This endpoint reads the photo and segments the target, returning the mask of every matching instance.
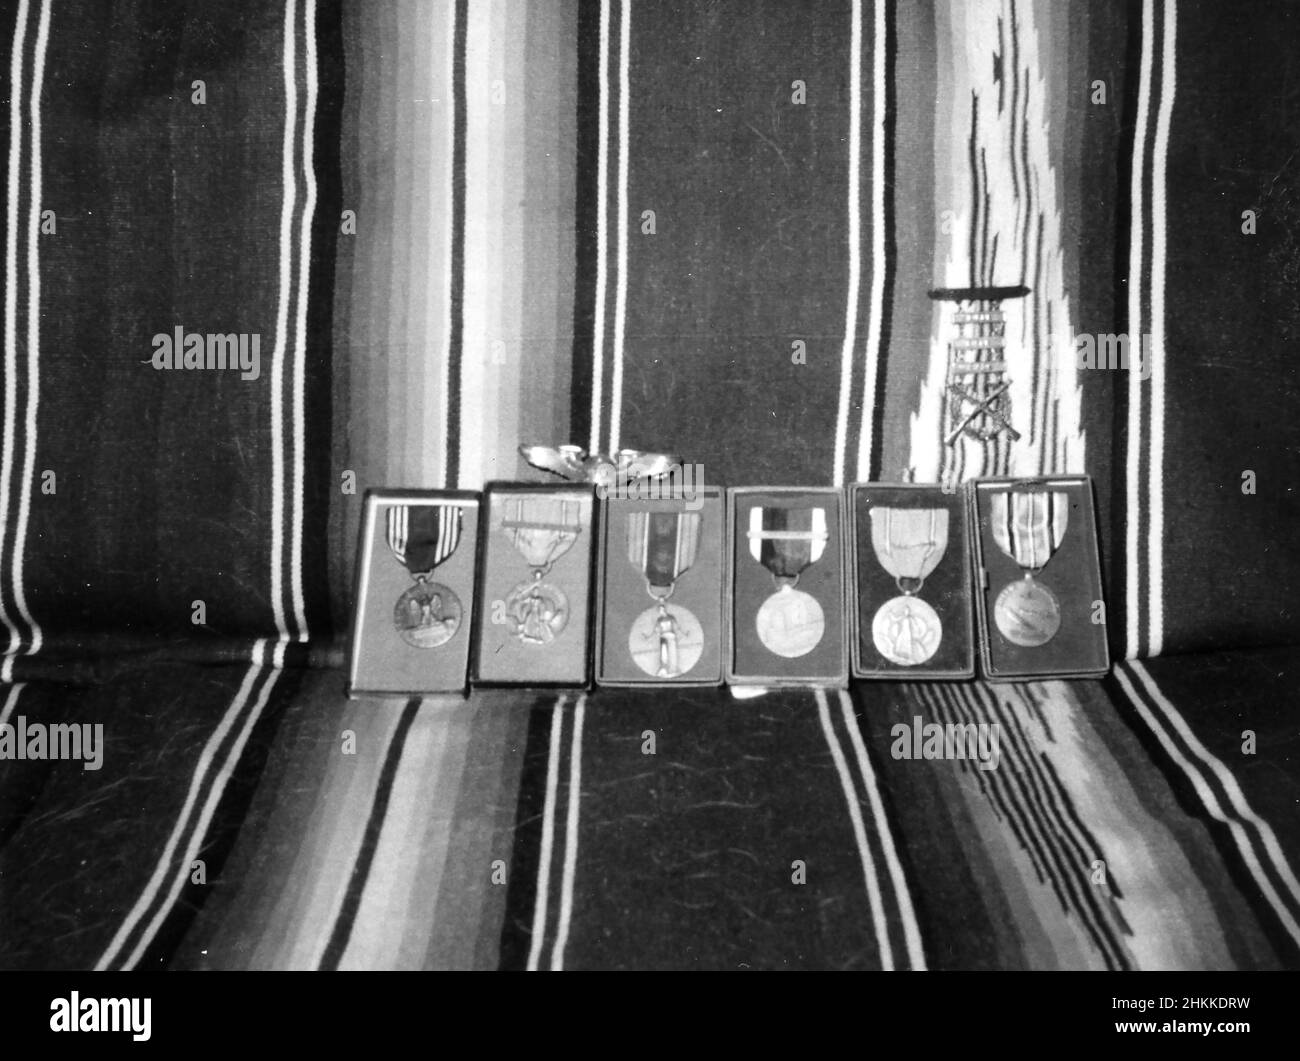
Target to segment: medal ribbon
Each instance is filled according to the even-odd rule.
[[[580,501],[535,497],[506,499],[507,517],[501,524],[502,529],[530,566],[536,569],[548,568],[571,548],[582,530],[580,519]]]
[[[635,512],[628,514],[628,554],[630,562],[643,572],[651,586],[657,588],[671,587],[694,563],[698,546],[702,514],[695,512]]]
[[[396,505],[388,507],[386,533],[388,544],[395,558],[413,574],[427,574],[452,555],[458,546],[461,534],[463,509],[457,506],[443,505],[425,505],[417,506]]]
[[[870,510],[872,525],[872,542],[877,558],[886,571],[896,579],[924,580],[936,567],[945,553],[948,537],[949,512],[944,509],[900,509],[877,507]]]
[[[792,578],[821,557],[828,539],[825,508],[802,509],[753,507],[750,511],[750,526],[748,534],[751,555],[770,570],[774,576]]]
[[[1063,492],[998,492],[991,496],[991,529],[997,545],[1021,567],[1031,571],[1041,570],[1063,540],[1068,521],[1068,496]]]

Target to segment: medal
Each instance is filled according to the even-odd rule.
[[[565,629],[569,615],[569,604],[566,596],[558,587],[543,581],[554,563],[570,549],[581,532],[579,501],[542,497],[516,498],[506,499],[507,515],[500,526],[532,569],[532,578],[514,587],[505,602],[505,611],[514,633],[522,642],[532,645],[548,645]]]
[[[416,583],[405,591],[395,604],[393,614],[394,626],[404,641],[415,648],[436,648],[450,641],[461,625],[462,607],[455,593],[448,587],[431,580],[433,570],[453,553],[459,544],[462,522],[462,508],[448,505],[413,506],[393,505],[387,509],[386,539],[394,556],[412,575]]]
[[[645,576],[647,592],[656,603],[637,617],[629,633],[628,646],[632,658],[643,671],[656,677],[676,677],[689,672],[696,665],[703,651],[703,631],[698,619],[687,609],[679,605],[667,605],[677,580],[694,562],[700,534],[701,514],[696,512],[634,512],[628,514],[628,558]]]
[[[786,658],[798,658],[812,651],[821,640],[825,627],[824,612],[814,597],[796,588],[801,571],[820,559],[828,539],[825,509],[767,509],[756,506],[750,510],[749,542],[751,556],[770,570],[778,590],[761,605],[756,616],[756,630],[761,643],[774,653]]]
[[[943,509],[900,509],[877,507],[871,509],[873,547],[881,566],[893,576],[902,595],[891,599],[878,609],[872,623],[873,641],[879,652],[893,663],[904,666],[917,666],[931,658],[942,640],[942,625],[933,608],[917,596],[925,580],[938,564],[946,551],[949,513]]]
[[[1050,641],[1059,630],[1061,619],[1059,602],[1050,589],[1034,578],[1050,559],[1063,539],[1068,519],[1068,498],[1064,492],[998,492],[991,497],[991,530],[998,547],[1025,571],[1024,577],[1005,586],[996,598],[994,612],[996,625],[1006,639],[1021,647],[1038,647]]]

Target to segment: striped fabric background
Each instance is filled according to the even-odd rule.
[[[8,968],[448,968],[1269,969],[1300,966],[1300,750],[1296,727],[1296,421],[1297,119],[1287,74],[1300,31],[1292,5],[1208,2],[789,0],[172,0],[22,0],[0,4],[6,178],[3,433],[0,443],[0,723],[102,723],[103,768],[31,759],[0,762],[0,966]],[[727,486],[1087,472],[1095,480],[1114,671],[1097,682],[856,683],[850,692],[610,691],[346,701],[341,666],[364,489],[462,487],[524,476],[518,442],[676,450]],[[949,313],[928,290],[984,283],[1030,287],[1007,311],[1011,419],[1021,437],[944,446]],[[892,727],[914,721],[998,724],[999,767],[892,758]],[[260,374],[153,369],[153,335],[175,330],[259,335]],[[1077,367],[1069,338],[1120,333],[1149,336],[1150,376]]]

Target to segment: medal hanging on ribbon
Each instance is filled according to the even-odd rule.
[[[457,506],[441,505],[414,506],[394,505],[387,509],[386,538],[394,557],[411,573],[416,583],[398,599],[393,612],[394,627],[406,643],[418,648],[436,648],[449,642],[460,627],[463,613],[460,601],[450,588],[432,580],[433,570],[454,553],[460,541],[463,509]]]
[[[628,559],[645,576],[647,592],[656,604],[639,615],[630,630],[628,644],[631,657],[643,671],[656,677],[676,677],[687,673],[696,665],[703,651],[703,631],[698,619],[685,607],[667,604],[678,580],[694,563],[699,541],[702,516],[695,512],[634,512],[628,514]]]
[[[995,622],[1000,632],[1011,642],[1022,647],[1037,647],[1051,641],[1059,629],[1061,620],[1060,604],[1050,589],[1035,577],[1046,565],[1063,540],[1068,520],[1068,496],[1062,492],[1011,492],[994,493],[991,499],[991,529],[997,545],[1025,571],[1024,577],[1009,584],[999,593],[994,605]]]
[[[815,598],[796,588],[801,572],[821,558],[828,539],[825,509],[756,508],[750,509],[749,544],[752,557],[769,569],[778,588],[759,608],[755,621],[758,638],[771,652],[786,658],[798,658],[812,651],[821,640],[826,625],[823,610]]]
[[[514,588],[505,602],[506,613],[515,634],[524,644],[543,645],[551,643],[566,627],[569,614],[568,599],[560,588],[544,581],[555,562],[571,548],[582,530],[580,501],[537,497],[506,499],[507,515],[500,526],[532,570],[532,577]]]
[[[882,567],[893,576],[902,595],[889,600],[876,612],[872,625],[873,640],[877,649],[890,661],[903,666],[915,666],[930,660],[942,641],[942,625],[933,608],[917,596],[925,580],[943,558],[947,546],[949,513],[942,509],[899,509],[879,507],[870,510],[873,548]]]

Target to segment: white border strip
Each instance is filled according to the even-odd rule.
[[[623,0],[621,8],[619,69],[619,150],[618,173],[618,256],[613,343],[613,376],[611,386],[611,418],[609,454],[617,454],[620,440],[627,291],[628,199],[629,91],[631,0]]]

